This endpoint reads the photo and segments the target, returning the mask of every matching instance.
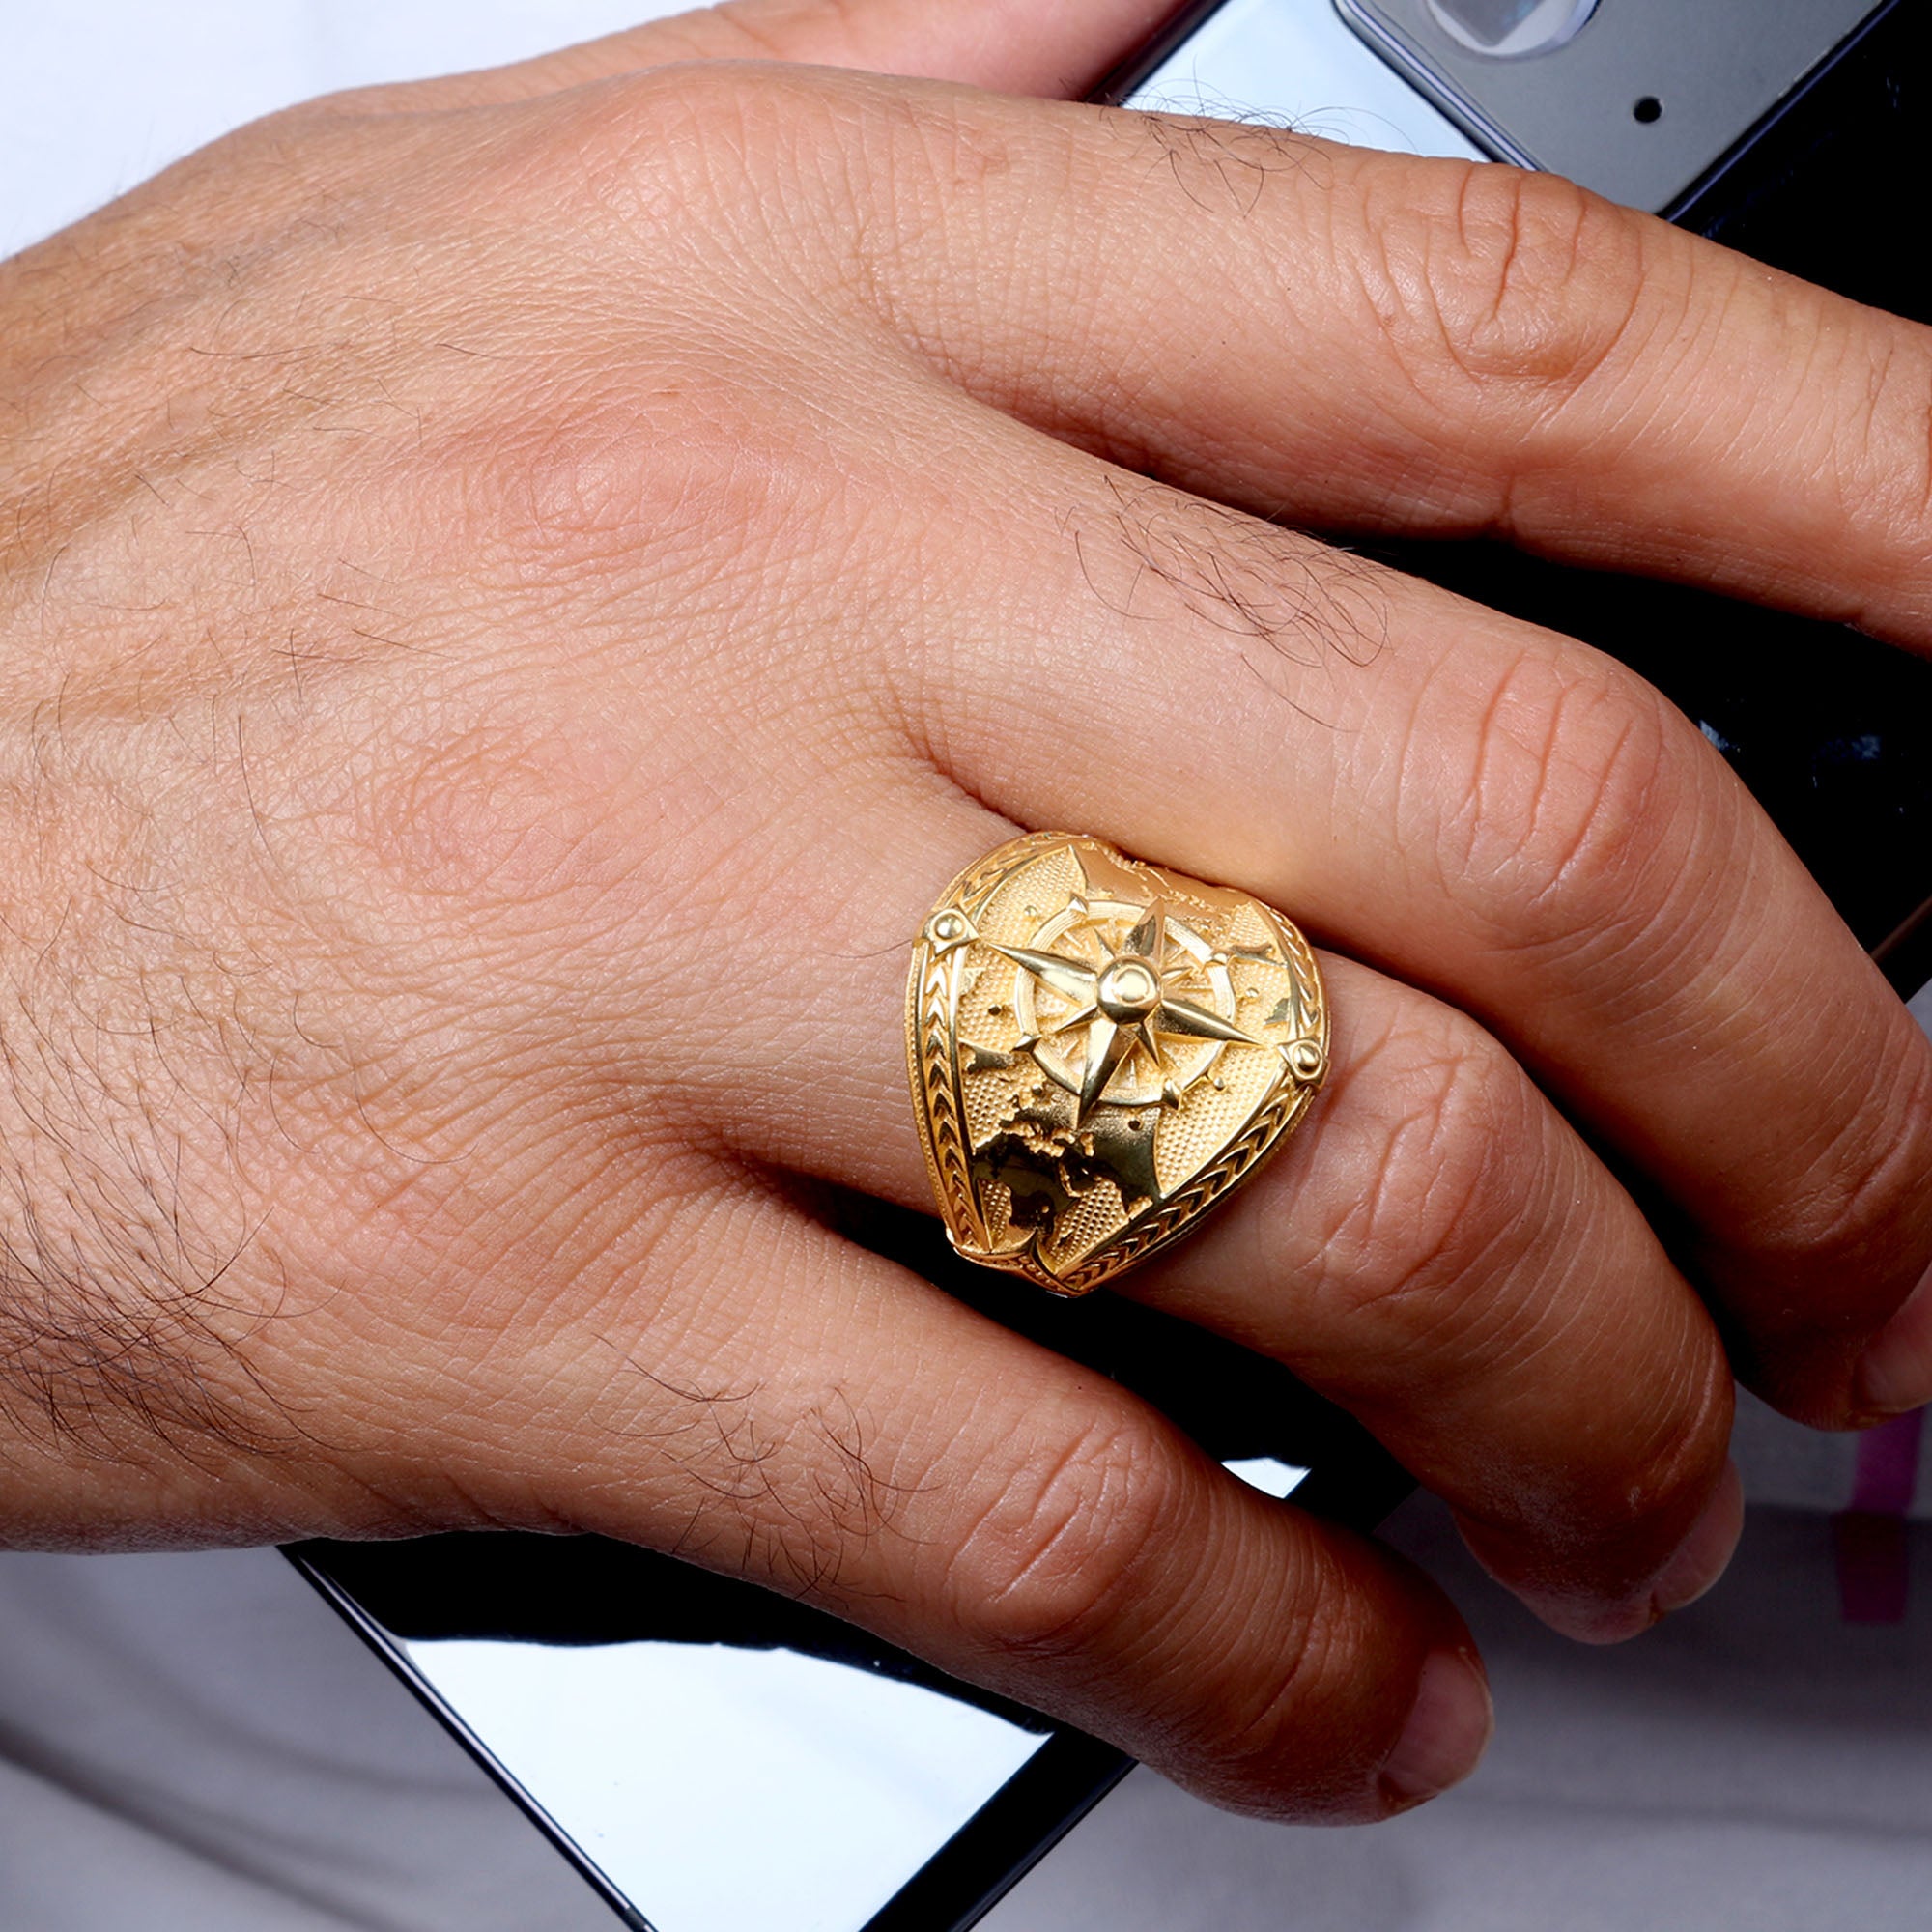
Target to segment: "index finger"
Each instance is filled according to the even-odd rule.
[[[942,78],[1013,94],[1077,98],[1091,91],[1119,61],[1174,12],[1175,0],[718,0],[655,20],[504,66],[361,93],[365,104],[376,95],[412,106],[464,106],[522,100],[670,62],[774,60]]]
[[[866,231],[873,287],[896,327],[962,384],[1024,418],[1191,491],[1315,526],[1445,536],[1494,535],[1567,560],[1690,580],[1932,649],[1932,333],[1823,291],[1554,178],[1489,164],[1378,154],[1256,127],[1096,109],[976,103],[956,137],[980,158],[970,170],[893,170],[894,216]],[[921,107],[926,142],[958,109],[935,92]]]

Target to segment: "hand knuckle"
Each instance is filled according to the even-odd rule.
[[[1533,1090],[1500,1049],[1471,1023],[1454,1019],[1443,1030],[1393,1045],[1383,1058],[1387,1128],[1368,1172],[1350,1195],[1345,1218],[1324,1247],[1327,1278],[1349,1305],[1352,1324],[1367,1317],[1417,1345],[1439,1349],[1446,1331],[1468,1321],[1485,1303],[1495,1274],[1532,1232],[1525,1227],[1522,1175],[1537,1168],[1526,1156],[1538,1137]]]
[[[820,70],[695,59],[654,67],[574,91],[541,107],[525,179],[553,214],[559,201],[595,234],[614,225],[633,250],[641,249],[668,270],[689,274],[691,257],[700,251],[715,274],[753,255],[768,270],[784,260],[789,242],[812,233],[817,192],[815,168],[834,138],[842,88]]]
[[[961,1542],[952,1558],[953,1582],[967,1621],[998,1651],[1031,1661],[1060,1661],[1082,1653],[1130,1594],[1133,1582],[1174,1502],[1173,1467],[1151,1425],[1132,1415],[1095,1419],[1038,1461],[1010,1471]]]
[[[673,181],[704,180],[720,161],[740,155],[755,122],[773,120],[758,109],[775,104],[773,85],[760,71],[736,64],[695,60],[655,66],[599,82],[576,102],[561,107],[559,128],[564,138],[581,144],[582,156],[589,166],[613,165],[625,170],[665,167]]]
[[[722,231],[728,212],[751,205],[743,190],[758,125],[775,129],[776,112],[760,118],[749,107],[749,85],[736,65],[695,63],[644,69],[500,108],[471,138],[462,190],[473,225],[487,229],[501,223],[513,250],[517,236],[534,233],[547,239],[552,275],[581,291],[586,272],[607,280],[626,275],[634,288],[654,270],[668,272]],[[728,248],[711,250],[712,267],[729,263]]]
[[[457,440],[448,492],[472,537],[470,568],[491,582],[526,592],[533,581],[549,595],[577,590],[605,606],[615,583],[706,581],[752,550],[824,515],[832,491],[783,431],[781,416],[753,384],[718,366],[722,357],[694,341],[663,372],[670,391],[646,392],[621,376],[565,371],[517,400],[498,396],[494,417]]]
[[[1580,967],[1596,957],[1628,962],[1634,940],[1652,952],[1671,943],[1670,927],[1712,913],[1716,901],[1685,887],[1711,883],[1710,846],[1736,825],[1728,795],[1712,783],[1716,758],[1660,696],[1639,680],[1605,666],[1579,667],[1563,657],[1534,652],[1520,657],[1497,681],[1473,740],[1471,781],[1443,822],[1442,862],[1448,875],[1470,883],[1499,949]]]
[[[1436,176],[1442,185],[1424,213],[1418,252],[1426,306],[1420,320],[1453,373],[1481,382],[1529,383],[1543,392],[1575,390],[1603,368],[1625,339],[1644,298],[1644,231],[1639,218],[1556,176],[1485,164]]]
[[[1760,1227],[1767,1243],[1762,1258],[1781,1269],[1794,1267],[1850,1290],[1897,1271],[1901,1230],[1916,1226],[1923,1214],[1932,1116],[1932,1061],[1903,1021],[1903,1050],[1889,1062],[1899,1069],[1884,1093],[1847,1082],[1834,1108],[1836,1129],[1805,1179]],[[1866,1293],[1843,1293],[1816,1311],[1855,1328],[1868,1324],[1873,1311]]]

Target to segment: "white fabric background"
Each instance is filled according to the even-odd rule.
[[[6,0],[0,7],[0,256],[15,252],[242,122],[329,90],[505,63],[679,10],[669,0]]]
[[[1716,1597],[1633,1647],[1597,1654],[1560,1644],[1476,1577],[1432,1506],[1411,1505],[1395,1536],[1447,1580],[1483,1636],[1497,1687],[1499,1739],[1482,1774],[1451,1798],[1374,1833],[1292,1831],[1221,1817],[1139,1773],[995,1912],[994,1932],[1604,1932],[1919,1926],[1932,1900],[1932,1554],[1916,1529],[1914,1614],[1905,1625],[1851,1628],[1839,1622],[1826,1512],[1847,1497],[1852,1445],[1795,1432],[1749,1406],[1741,1443],[1755,1505],[1739,1565]],[[590,1932],[610,1920],[458,1750],[272,1553],[137,1557],[0,1556],[0,1926],[7,1932]],[[13,1],[0,23],[0,254],[24,245],[235,123],[324,89],[509,59],[669,10],[641,0],[217,0],[162,9],[146,0]]]

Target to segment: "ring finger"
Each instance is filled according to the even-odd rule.
[[[1358,1409],[1395,1452],[1463,1511],[1483,1557],[1550,1621],[1585,1636],[1626,1635],[1715,1576],[1735,1524],[1692,1555],[1692,1586],[1663,1575],[1723,1470],[1730,1385],[1716,1331],[1626,1195],[1497,1044],[1461,1013],[1367,969],[1336,960],[1335,1074],[1309,1130],[1223,1211],[1213,1236],[1146,1275],[1143,1293],[1276,1356]],[[607,983],[657,990],[613,1018],[636,1084],[722,1140],[730,1156],[800,1171],[929,1208],[924,1164],[911,1127],[898,1023],[907,943],[945,878],[1014,830],[908,756],[856,756],[820,770],[794,762],[795,806],[776,816],[752,798],[723,832],[735,858],[731,938],[713,949],[702,1002],[734,1022],[696,1052],[669,987],[681,980],[661,932],[619,930]],[[734,739],[732,755],[768,764],[780,752]]]

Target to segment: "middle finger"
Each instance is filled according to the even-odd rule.
[[[1337,1013],[1331,1093],[1284,1156],[1230,1204],[1210,1237],[1142,1278],[1143,1292],[1289,1364],[1363,1414],[1395,1452],[1459,1506],[1486,1561],[1553,1622],[1586,1635],[1625,1634],[1680,1595],[1662,1577],[1722,1469],[1730,1382],[1713,1326],[1626,1195],[1492,1037],[1455,1009],[1347,961],[1330,961]],[[762,786],[686,787],[733,859],[727,882],[657,880],[644,916],[611,930],[609,958],[577,960],[573,983],[615,988],[616,1003],[590,1031],[662,1119],[688,1122],[733,1158],[793,1169],[929,1209],[930,1192],[907,1100],[899,1016],[908,946],[945,879],[1017,829],[946,782],[886,724],[841,732],[828,760],[801,723],[808,704],[838,707],[838,672],[803,650],[767,686],[765,722],[734,721],[715,753],[691,745],[697,768],[784,772],[792,802],[775,812]],[[688,923],[670,910],[702,892],[711,904],[700,998],[692,1003]],[[847,546],[838,622],[867,626],[868,570]],[[648,849],[642,824],[619,848]],[[845,670],[864,683],[863,653]]]
[[[898,662],[899,700],[940,769],[1017,823],[1077,825],[1148,858],[1256,891],[1332,944],[1479,1016],[1562,1102],[1666,1193],[1685,1224],[1684,1244],[1730,1328],[1740,1372],[1776,1402],[1817,1421],[1846,1420],[1859,1352],[1932,1260],[1932,1049],[1804,870],[1718,754],[1662,696],[1601,653],[1245,516],[1151,484],[964,404],[949,442],[971,471],[1012,479],[999,504],[935,504],[964,563],[944,623],[908,639]]]

